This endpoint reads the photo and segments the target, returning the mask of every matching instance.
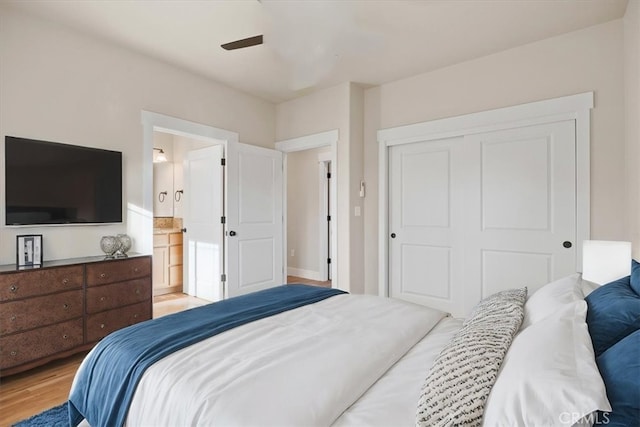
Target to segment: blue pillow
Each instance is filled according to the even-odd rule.
[[[600,287],[589,294],[585,299],[588,305],[588,309],[586,318],[596,357],[600,355],[610,347],[619,341],[640,328],[640,296],[633,291],[630,285],[630,275]]]
[[[612,412],[598,414],[598,419],[603,425],[614,426],[640,426],[640,329],[631,334],[614,345],[596,359],[598,367],[605,383],[607,395],[612,408]]]
[[[632,260],[632,269],[630,283],[631,288],[635,291],[636,294],[640,295],[640,264],[636,260]]]

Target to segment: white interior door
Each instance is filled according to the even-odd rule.
[[[390,261],[389,266],[390,296],[437,308],[449,312],[459,312],[463,311],[464,257],[463,246],[459,244],[464,238],[464,198],[465,184],[461,173],[464,169],[464,141],[462,137],[442,140],[422,142],[391,147],[389,153],[389,219],[390,223],[388,236]]]
[[[226,233],[227,249],[227,296],[231,297],[283,284],[283,265],[282,152],[239,143],[228,146],[227,163],[227,229]]]
[[[183,240],[184,262],[184,278],[185,288],[187,293],[209,301],[217,301],[223,299],[223,292],[221,278],[224,261],[224,247],[223,226],[220,221],[223,214],[223,172],[221,162],[223,155],[223,145],[218,145],[186,152],[184,163],[184,226],[187,230]]]
[[[390,296],[410,300],[449,312],[458,317],[464,317],[480,299],[500,290],[525,286],[532,292],[549,281],[575,272],[576,258],[576,201],[575,128],[573,120],[434,141],[429,141],[391,147],[389,153],[389,264]]]

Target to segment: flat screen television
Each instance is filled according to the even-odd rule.
[[[122,152],[7,136],[5,140],[5,211],[6,225],[69,224],[112,223],[122,222]]]

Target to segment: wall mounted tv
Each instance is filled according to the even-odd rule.
[[[112,223],[122,222],[122,153],[120,152],[7,136],[5,136],[5,211],[6,225],[65,224]]]

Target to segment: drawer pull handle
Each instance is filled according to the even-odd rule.
[[[11,351],[10,355],[15,357],[17,355],[17,351]]]
[[[138,296],[140,294],[140,290],[138,289],[136,289],[135,292]]]
[[[68,339],[68,335],[66,334],[65,333],[62,337],[64,338],[62,339]]]
[[[139,271],[139,268],[136,267],[132,270],[136,273],[140,272]]]
[[[62,281],[63,284],[65,285],[69,283],[69,279],[68,278],[64,278]]]
[[[18,286],[14,284],[10,286],[10,290],[13,294],[14,293],[18,290]]]
[[[133,317],[137,319],[138,318],[138,314],[134,314],[134,316]]]
[[[100,278],[104,279],[104,277],[105,279],[107,275],[106,274],[106,273],[101,273],[100,276]]]
[[[13,321],[17,320],[16,319],[16,316],[14,315],[12,316],[11,316],[10,320]]]
[[[101,324],[100,327],[102,329],[106,328],[105,327],[105,324]]]
[[[102,296],[101,298],[100,296],[100,301],[105,301],[106,299],[106,297]]]
[[[65,303],[64,305],[63,303],[63,307],[65,310],[69,308],[69,305]]]

